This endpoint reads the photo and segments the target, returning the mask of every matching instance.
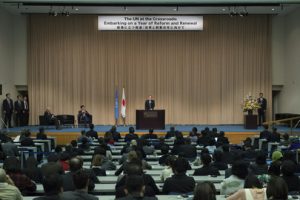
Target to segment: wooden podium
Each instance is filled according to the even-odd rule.
[[[151,129],[149,128],[158,129],[165,129],[165,110],[136,110],[136,129]]]
[[[258,125],[257,127],[257,115],[244,115],[244,128],[247,129],[257,129]]]

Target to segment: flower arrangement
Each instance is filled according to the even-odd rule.
[[[248,95],[244,98],[244,100],[242,106],[244,112],[248,111],[252,111],[260,108],[260,106],[257,100],[258,99],[254,97],[250,94]]]

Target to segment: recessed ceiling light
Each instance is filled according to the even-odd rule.
[[[76,11],[80,10],[78,9],[80,8],[75,8]]]
[[[272,11],[276,10],[274,9],[276,8],[272,8]]]
[[[225,7],[224,9],[223,7],[222,11],[226,11]]]

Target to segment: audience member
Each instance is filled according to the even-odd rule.
[[[142,144],[142,148],[145,154],[148,155],[153,155],[155,151],[155,149],[153,145],[150,144],[152,143],[148,140],[144,139],[141,140]]]
[[[272,157],[270,158],[272,158],[272,162],[281,161],[283,156],[281,152],[282,151],[275,151],[272,153]]]
[[[97,131],[94,130],[94,124],[91,123],[89,126],[90,130],[86,132],[86,136],[93,139],[98,139],[98,135]]]
[[[77,141],[78,143],[82,143],[83,138],[85,141],[89,141],[87,142],[91,144],[93,142],[92,138],[88,137],[87,138],[86,131],[84,130],[81,131],[81,136],[78,137]]]
[[[63,168],[59,162],[59,156],[57,154],[53,153],[47,157],[47,160],[48,162],[42,165],[41,170],[43,177],[48,176],[52,174],[64,174],[64,172]]]
[[[127,142],[131,142],[131,140],[137,140],[139,138],[137,134],[135,134],[135,131],[133,127],[129,127],[129,133],[125,135],[125,140],[124,138],[125,142],[129,143]]]
[[[254,175],[258,175],[267,174],[268,170],[268,166],[266,162],[266,156],[264,152],[258,152],[256,158],[255,163],[251,164],[250,163],[249,169],[249,173],[253,174]]]
[[[23,171],[27,177],[28,176],[29,178],[37,183],[41,183],[42,181],[42,175],[41,168],[38,167],[38,162],[35,158],[34,156],[29,156],[26,161],[26,166],[23,170]]]
[[[35,145],[32,138],[31,137],[31,132],[28,130],[24,130],[24,136],[25,136],[21,141],[21,146],[35,146]]]
[[[73,191],[67,191],[63,193],[63,197],[67,199],[74,200],[97,200],[98,198],[90,194],[88,194],[88,189],[90,185],[89,186],[90,177],[89,173],[85,170],[81,169],[73,173],[72,180],[74,184],[75,188],[75,190]]]
[[[6,173],[4,169],[0,168],[0,199],[3,200],[22,200],[23,198],[20,191],[19,190],[15,185],[14,183],[8,175],[6,175]]]
[[[300,190],[300,182],[299,177],[295,175],[296,167],[295,163],[293,161],[289,160],[284,160],[281,166],[282,179],[283,178],[287,185],[289,193],[290,192],[295,192]]]
[[[63,187],[62,179],[60,175],[56,174],[52,174],[45,177],[44,178],[42,182],[45,194],[44,196],[34,198],[33,200],[68,200],[62,197]]]
[[[211,166],[214,167],[219,170],[224,170],[228,169],[228,167],[227,163],[223,161],[223,152],[219,150],[215,150],[213,155],[213,159],[214,161]]]
[[[91,163],[91,168],[96,176],[106,176],[106,171],[101,167],[102,165],[103,159],[104,161],[104,156],[99,154],[95,154],[97,155],[94,155]]]
[[[117,129],[116,126],[112,126],[110,130],[105,133],[111,133],[113,140],[117,142],[121,139],[121,135],[118,131],[117,133]]]
[[[267,195],[267,198],[273,200],[288,200],[288,187],[285,181],[280,177],[272,177],[268,183],[266,191]]]
[[[220,175],[220,174],[217,168],[211,165],[211,156],[208,154],[204,154],[202,155],[201,156],[201,160],[203,165],[202,167],[195,170],[193,175],[196,176],[208,176],[206,175],[216,176]]]
[[[69,169],[69,161],[70,157],[69,153],[65,152],[62,152],[59,157],[60,161],[59,161],[64,171],[68,171]]]
[[[89,152],[90,150],[90,140],[86,137],[82,137],[81,140],[81,144],[78,145],[79,149],[81,149],[85,152]]]
[[[174,138],[176,136],[176,132],[178,132],[174,129],[176,128],[172,126],[171,128],[170,126],[170,130],[166,133],[165,138],[166,139]]]
[[[244,186],[245,178],[247,177],[248,173],[248,168],[247,164],[243,161],[239,160],[239,161],[234,162],[231,171],[232,175],[225,179],[221,184],[220,194],[223,195],[230,195],[243,188]]]
[[[270,142],[275,142],[280,143],[280,133],[277,132],[277,128],[275,127],[272,128],[272,133],[270,137]]]
[[[165,194],[183,194],[192,193],[194,189],[195,185],[195,182],[193,178],[186,175],[186,166],[182,158],[177,158],[175,162],[174,161],[173,169],[174,175],[171,177],[166,179],[164,184],[163,187],[162,192]]]
[[[283,141],[281,142],[280,143],[281,146],[285,147],[289,147],[290,143],[289,134],[287,133],[286,132],[283,136]]]
[[[195,187],[193,200],[216,200],[216,189],[213,183],[211,182],[200,182],[202,183],[198,183],[196,187]]]
[[[267,200],[266,189],[267,188],[263,188],[262,185],[257,177],[253,175],[248,175],[245,180],[244,189],[241,189],[239,190],[235,193],[227,198],[226,200]]]
[[[139,159],[136,151],[130,151],[127,156],[127,158],[120,168],[115,171],[115,175],[118,176],[121,174],[126,167],[127,164],[131,162],[131,161],[135,159]]]
[[[231,151],[230,150],[230,145],[228,144],[224,144],[222,145],[223,155],[223,159],[222,159],[224,163],[231,164],[233,163],[233,155]]]
[[[220,131],[220,133],[218,134],[216,146],[218,147],[221,146],[225,144],[229,144],[229,141],[227,137],[225,137],[225,132],[224,131]]]
[[[165,165],[166,160],[169,155],[170,155],[169,152],[169,145],[165,144],[163,145],[162,145],[160,149],[161,151],[162,156],[160,157],[158,161],[160,165]]]
[[[83,149],[79,148],[78,149],[78,144],[76,140],[72,140],[71,143],[73,155],[83,155],[84,153]]]
[[[213,154],[216,149],[216,142],[214,138],[212,136],[209,140],[208,145],[206,147],[209,151],[210,154]]]
[[[12,157],[18,157],[20,155],[16,144],[14,144],[12,139],[10,137],[6,136],[2,139],[2,150],[5,156]]]
[[[157,198],[153,196],[154,197],[145,196],[145,185],[143,177],[139,175],[132,175],[130,176],[126,176],[126,182],[125,189],[126,197],[118,198],[116,199],[119,200],[131,200],[135,199],[146,200],[157,200]]]
[[[95,148],[94,155],[94,156],[98,154],[102,156],[103,156],[102,162],[101,164],[101,168],[104,170],[116,170],[116,165],[110,160],[106,157],[106,150],[102,148],[99,148],[98,150],[97,148],[97,152]]]
[[[191,142],[190,138],[186,138],[184,141],[184,144],[178,146],[178,152],[180,152],[182,157],[183,157],[189,161],[194,161],[196,159],[197,155],[197,150],[196,146],[191,144]]]
[[[144,135],[143,134],[143,139],[150,140],[156,139],[154,140],[158,139],[157,135],[155,133],[154,135],[154,130],[153,129],[149,129],[149,133]]]
[[[272,137],[272,133],[268,130],[269,128],[269,126],[267,125],[263,125],[264,129],[260,134],[260,139],[265,139],[269,141],[270,141],[271,137]]]
[[[82,158],[78,157],[73,157],[75,158],[70,159],[69,163],[70,167],[70,172],[69,172],[64,175],[63,176],[63,185],[64,191],[72,191],[76,189],[75,184],[74,186],[73,178],[72,178],[75,173],[80,170],[83,169],[83,162]],[[92,170],[85,169],[89,177],[89,179],[88,184],[89,182],[88,190],[90,191],[94,190],[95,184],[93,183],[97,183],[99,182]]]
[[[165,163],[165,167],[162,171],[160,177],[161,180],[164,181],[168,178],[172,176],[173,174],[173,167],[175,160],[176,162],[177,157],[173,155],[168,155],[168,157],[166,159]]]
[[[189,133],[189,137],[191,141],[192,142],[193,142],[197,143],[198,139],[198,129],[195,127],[193,127],[191,132]]]
[[[40,126],[39,131],[36,135],[36,139],[41,140],[47,140],[47,135],[45,134],[45,130],[42,126],[41,128]]]

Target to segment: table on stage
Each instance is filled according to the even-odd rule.
[[[151,129],[149,128],[158,129],[165,129],[165,110],[136,110],[136,129]]]

